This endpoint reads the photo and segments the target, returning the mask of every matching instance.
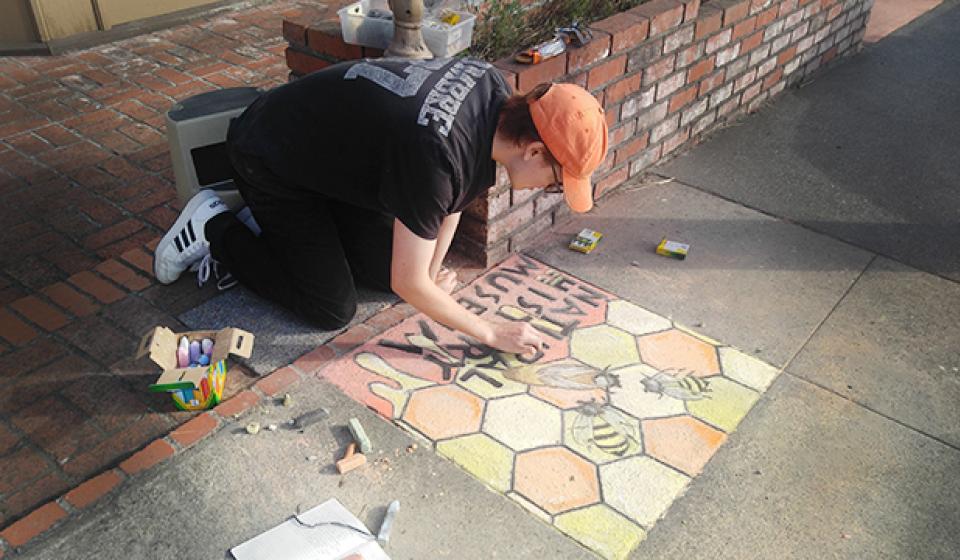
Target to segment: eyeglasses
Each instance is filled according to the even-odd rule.
[[[559,194],[564,192],[563,185],[561,181],[560,174],[557,170],[557,165],[555,162],[551,162],[551,168],[553,172],[554,178],[554,182],[544,188],[544,192],[550,194]]]

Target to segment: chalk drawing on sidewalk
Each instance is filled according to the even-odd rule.
[[[483,275],[455,295],[459,302],[479,317],[490,320],[527,322],[547,337],[548,345],[535,356],[526,358],[497,351],[417,314],[324,368],[319,375],[341,388],[345,393],[427,441],[439,453],[605,558],[624,558],[636,547],[732,432],[777,375],[778,369],[526,256],[517,255]]]

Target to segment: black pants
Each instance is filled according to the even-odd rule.
[[[205,227],[213,257],[228,269],[239,282],[262,297],[290,310],[317,327],[327,330],[341,329],[354,317],[357,306],[356,283],[389,292],[393,220],[390,216],[325,198],[301,194],[288,187],[256,159],[231,153],[238,189],[263,231],[258,238],[230,212],[212,218]]]

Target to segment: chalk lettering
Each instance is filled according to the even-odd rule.
[[[543,313],[543,306],[539,304],[528,302],[524,296],[520,296],[517,298],[517,302],[520,307],[526,310],[532,310],[534,315],[539,316]]]
[[[593,307],[598,307],[599,303],[607,299],[604,295],[580,284],[577,288],[583,293],[573,293],[573,297]]]
[[[534,294],[543,298],[549,301],[555,301],[556,297],[552,296],[533,287],[528,287],[529,291]]]
[[[501,297],[499,294],[491,293],[487,293],[482,290],[480,285],[475,285],[475,291],[478,297],[483,298],[489,298],[493,299],[494,303],[499,303]]]
[[[587,314],[582,310],[581,310],[571,298],[565,297],[563,301],[567,306],[548,309],[553,313],[558,313],[566,315],[574,315],[581,316]]]
[[[574,281],[555,271],[551,271],[538,277],[537,280],[546,285],[560,290],[565,292],[569,292],[569,286],[575,285]]]
[[[457,300],[459,304],[465,307],[469,311],[477,315],[481,315],[486,312],[488,308],[466,297],[462,297]]]
[[[510,289],[499,283],[499,279],[504,279],[516,285],[520,284],[520,280],[508,274],[500,272],[495,272],[486,276],[485,280],[487,284],[497,289],[502,292],[506,292]]]
[[[539,264],[531,259],[523,255],[518,255],[519,261],[517,268],[512,268],[504,267],[500,269],[503,272],[512,273],[521,276],[528,277],[530,271],[539,269]]]

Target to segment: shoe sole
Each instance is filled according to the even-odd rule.
[[[199,192],[190,199],[178,218],[158,244],[155,252],[153,266],[154,277],[162,284],[168,285],[176,281],[176,279],[169,282],[162,282],[159,278],[157,267],[157,256],[161,247],[168,243],[172,244],[173,240],[186,225],[186,221],[190,220],[197,209],[203,204],[211,200],[211,196],[203,197],[198,196]],[[210,191],[200,191],[204,193]]]

